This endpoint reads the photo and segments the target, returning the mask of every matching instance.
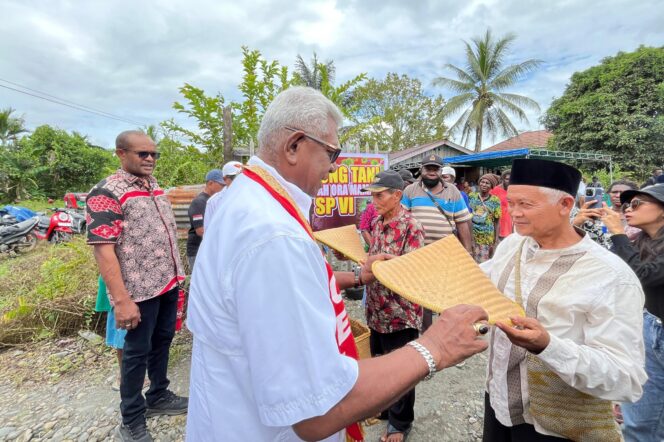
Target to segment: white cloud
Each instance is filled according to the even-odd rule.
[[[246,0],[239,2],[200,0],[184,3],[172,0],[137,2],[127,0],[78,2],[68,1],[7,0],[3,4],[3,25],[0,29],[2,66],[0,77],[129,119],[154,124],[171,117],[184,121],[170,106],[179,98],[177,88],[188,82],[205,89],[210,95],[219,91],[232,100],[240,97],[236,87],[241,79],[241,45],[260,50],[265,57],[292,66],[297,53],[308,59],[315,50],[321,59],[335,59],[338,81],[348,80],[362,71],[379,78],[391,71],[418,77],[430,93],[448,93],[430,85],[434,77],[445,74],[441,67],[446,63],[463,65],[463,41],[483,33],[488,26],[498,35],[514,31],[518,36],[508,63],[536,57],[545,61],[541,69],[514,87],[513,92],[529,95],[545,110],[553,97],[561,95],[572,73],[587,68],[620,51],[632,51],[640,44],[660,46],[664,43],[664,10],[656,0],[630,2],[626,0],[541,2],[532,0],[475,0],[468,2],[429,0],[406,2],[395,0],[342,0],[288,1]],[[130,125],[70,109],[0,88],[0,106],[17,108],[31,126],[50,124],[85,133],[102,146],[110,146],[116,134]],[[537,128],[539,115],[529,113],[530,126],[520,128]]]

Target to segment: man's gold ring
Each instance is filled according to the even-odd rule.
[[[483,323],[474,323],[472,326],[478,336],[480,335],[484,335],[489,332],[489,327],[487,324]]]

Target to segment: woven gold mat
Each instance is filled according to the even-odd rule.
[[[378,261],[373,263],[372,270],[377,279],[385,286],[407,299],[433,311],[438,312],[459,304],[472,304],[482,306],[489,314],[489,323],[493,324],[497,321],[504,321],[510,323],[509,316],[524,316],[524,311],[520,306],[506,297],[497,289],[455,237],[451,235],[415,251],[387,261]]]
[[[366,261],[367,255],[364,249],[360,236],[357,231],[355,225],[349,225],[344,227],[322,230],[313,233],[316,240],[336,250],[357,263]]]

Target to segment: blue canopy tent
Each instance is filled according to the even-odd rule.
[[[612,160],[610,155],[581,152],[567,152],[530,148],[522,148],[518,149],[484,152],[474,154],[443,158],[446,164],[473,167],[497,168],[511,165],[512,161],[519,158],[531,158],[552,160],[559,161],[572,160],[608,162],[610,175],[610,179],[613,180]]]

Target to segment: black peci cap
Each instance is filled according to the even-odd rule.
[[[526,185],[551,188],[563,191],[573,196],[577,194],[578,189],[581,179],[581,175],[580,171],[573,167],[563,163],[553,161],[536,159],[515,159],[512,164],[510,180],[510,185]]]

